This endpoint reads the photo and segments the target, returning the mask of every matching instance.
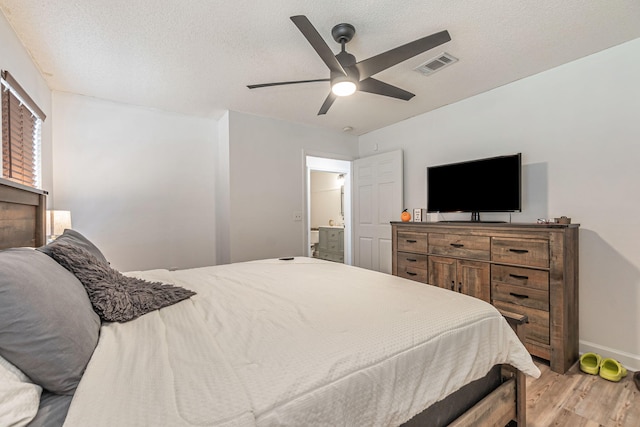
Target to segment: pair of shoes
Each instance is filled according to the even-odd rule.
[[[627,375],[627,371],[619,362],[614,359],[608,358],[602,359],[602,357],[595,353],[585,353],[580,358],[580,369],[584,372],[591,375],[600,375],[600,377],[613,382],[618,382]],[[636,382],[640,382],[639,378]]]
[[[584,353],[580,358],[580,369],[584,372],[591,375],[598,375],[600,367],[602,360],[601,356],[595,353]]]

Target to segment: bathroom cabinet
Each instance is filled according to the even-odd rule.
[[[344,261],[344,228],[340,227],[319,227],[318,258],[325,260],[343,263]]]

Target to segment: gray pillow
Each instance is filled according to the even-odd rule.
[[[5,250],[0,252],[0,354],[26,374],[37,384],[54,393],[72,395],[98,342],[100,320],[92,308],[86,292],[79,280],[43,253],[27,248]]]
[[[85,287],[95,311],[103,320],[113,322],[125,322],[157,309],[171,305],[195,295],[195,292],[180,287],[158,282],[150,282],[140,279],[126,276],[105,264],[97,261],[93,255],[79,246],[66,243],[61,243],[52,246],[50,250],[52,258],[75,275]]]
[[[78,231],[70,229],[65,229],[63,234],[50,243],[37,249],[42,252],[46,253],[47,255],[51,256],[51,248],[58,244],[65,243],[76,245],[90,252],[95,258],[104,263],[109,264],[106,258],[102,253],[93,243],[80,233]]]

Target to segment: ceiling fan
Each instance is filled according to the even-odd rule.
[[[355,34],[355,29],[351,24],[343,23],[334,26],[331,33],[335,41],[341,44],[341,51],[335,55],[305,15],[301,15],[289,17],[302,33],[330,70],[330,78],[307,80],[278,82],[250,85],[246,86],[251,89],[274,86],[327,81],[331,83],[331,90],[319,111],[317,115],[325,115],[338,96],[347,96],[353,94],[356,90],[395,98],[407,101],[412,98],[414,94],[397,87],[370,77],[386,69],[451,40],[449,33],[445,30],[422,38],[361,61],[356,62],[355,56],[345,51],[345,44],[349,42]]]

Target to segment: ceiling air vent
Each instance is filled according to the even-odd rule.
[[[446,67],[458,61],[459,60],[448,53],[444,52],[433,58],[432,58],[416,68],[415,70],[425,75],[429,75]]]

